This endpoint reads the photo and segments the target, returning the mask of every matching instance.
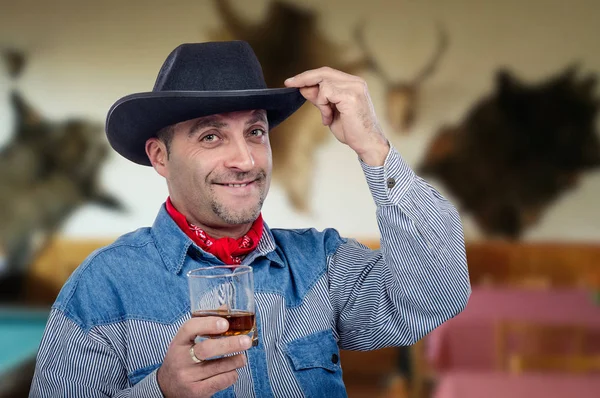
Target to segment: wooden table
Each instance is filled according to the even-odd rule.
[[[597,334],[599,338],[589,339],[593,346],[585,348],[594,352],[600,352],[600,306],[594,302],[590,293],[584,290],[565,289],[555,290],[534,290],[507,288],[474,288],[469,302],[463,312],[434,330],[424,339],[427,361],[431,367],[439,372],[453,370],[495,370],[496,358],[494,334],[496,325],[503,320],[538,322],[543,324],[570,325],[581,325]]]
[[[600,375],[583,375],[579,376],[560,374],[553,375],[549,374],[534,374],[514,375],[498,372],[469,372],[465,371],[447,373],[440,377],[439,382],[434,391],[433,398],[535,398],[539,397],[548,398],[600,398]]]

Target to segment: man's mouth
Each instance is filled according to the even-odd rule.
[[[209,181],[208,182],[221,187],[228,188],[230,193],[239,192],[237,193],[249,192],[257,187],[264,185],[266,179],[266,175],[263,171],[255,173],[239,173],[218,175]]]
[[[215,183],[218,185],[235,188],[240,188],[245,187],[249,185],[254,183],[257,180],[253,180],[251,181],[242,182],[230,183]]]

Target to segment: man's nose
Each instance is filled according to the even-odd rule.
[[[230,146],[229,152],[226,163],[226,167],[238,169],[241,171],[248,171],[253,168],[255,163],[250,146],[244,140],[232,142]]]

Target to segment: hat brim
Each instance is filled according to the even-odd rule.
[[[272,89],[201,92],[193,91],[174,91],[152,92],[133,94],[120,99],[109,110],[106,123],[106,132],[110,145],[119,153],[126,158],[138,164],[150,166],[151,164],[145,152],[145,144],[148,139],[154,136],[162,128],[184,121],[213,114],[255,109],[266,109],[270,130],[278,125],[303,105],[305,99],[297,88],[278,88]]]

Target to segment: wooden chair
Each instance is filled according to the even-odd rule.
[[[578,372],[596,367],[600,368],[600,354],[594,355],[585,352],[585,343],[591,335],[590,331],[583,325],[549,325],[520,321],[501,321],[496,324],[495,336],[496,366],[498,370],[514,373],[521,373],[528,370],[558,370]]]
[[[388,393],[387,389],[393,387],[388,384],[393,381],[388,379],[396,372],[398,349],[393,347],[370,351],[360,351],[340,350],[340,355],[343,372],[343,377],[349,397],[379,397]]]
[[[426,338],[423,338],[410,347],[411,359],[411,363],[413,374],[411,382],[410,397],[413,398],[421,398],[429,395],[428,388],[436,379],[436,375],[434,371],[427,360],[426,355],[425,344]]]

